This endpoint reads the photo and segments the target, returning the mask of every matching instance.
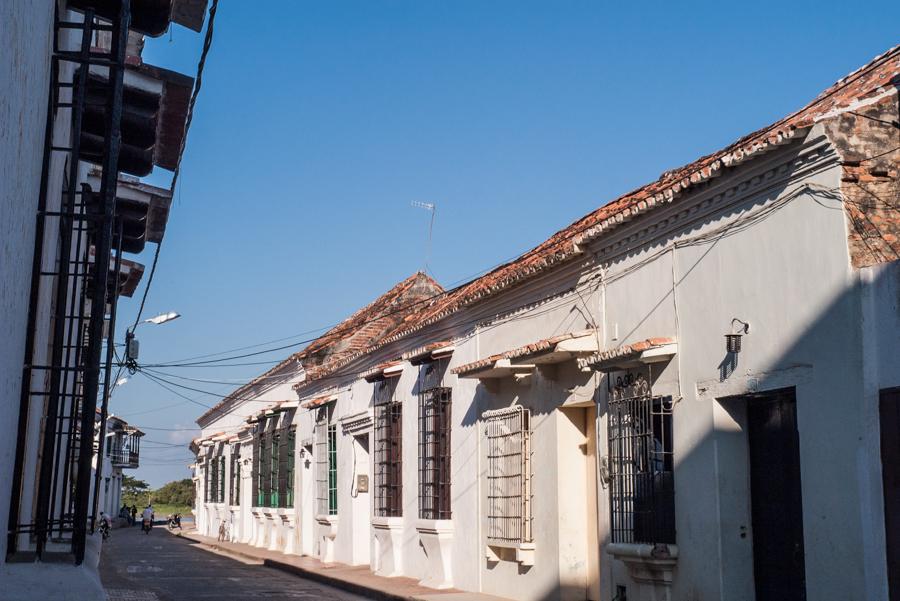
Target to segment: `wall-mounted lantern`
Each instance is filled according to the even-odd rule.
[[[731,332],[725,335],[726,341],[726,352],[734,354],[740,353],[741,349],[742,335],[749,333],[749,323],[743,321],[734,317],[731,326]]]

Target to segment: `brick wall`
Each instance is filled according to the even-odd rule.
[[[853,268],[860,268],[900,259],[900,114],[897,89],[895,88],[877,102],[847,111],[823,121],[827,135],[841,157],[843,168],[841,187],[848,224],[848,245]]]

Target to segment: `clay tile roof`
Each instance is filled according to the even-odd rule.
[[[500,353],[479,360],[458,366],[452,369],[451,373],[458,375],[463,375],[475,372],[494,365],[498,361],[505,358],[505,353]]]
[[[779,146],[800,138],[819,118],[900,85],[900,46],[896,46],[834,84],[803,108],[772,124],[739,139],[727,147],[681,167],[667,171],[656,180],[618,198],[587,215],[552,236],[534,249],[439,298],[425,307],[409,326],[387,337],[369,351],[404,337],[461,309],[524,281],[580,254],[583,245],[642,214],[673,202],[686,191],[721,174],[727,169]]]
[[[323,405],[331,401],[335,400],[335,396],[331,395],[316,398],[302,404],[301,407],[303,408],[310,409],[318,407]]]
[[[655,337],[615,348],[599,352],[578,360],[579,368],[587,368],[606,363],[614,360],[618,361],[625,360],[636,357],[645,351],[654,348],[665,346],[676,342],[676,338],[666,337]]]
[[[219,403],[198,418],[198,423],[221,411],[230,402],[244,397],[258,384],[292,364],[300,363],[307,375],[304,383],[320,379],[333,371],[349,356],[355,355],[393,333],[400,328],[409,327],[422,306],[443,294],[443,288],[434,280],[421,271],[397,284],[370,304],[362,308],[315,340],[306,347],[233,392]]]

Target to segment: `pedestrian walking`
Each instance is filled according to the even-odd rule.
[[[137,509],[136,505],[133,504],[131,508],[131,523],[132,527],[136,523]]]

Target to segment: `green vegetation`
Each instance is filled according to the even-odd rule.
[[[153,503],[156,516],[159,520],[171,513],[180,513],[184,515],[190,515],[190,511],[194,501],[194,485],[192,479],[186,479],[170,482],[156,490],[152,490],[147,483],[141,480],[125,475],[123,479],[123,503],[129,507],[133,505],[137,506],[139,514],[148,503]]]

